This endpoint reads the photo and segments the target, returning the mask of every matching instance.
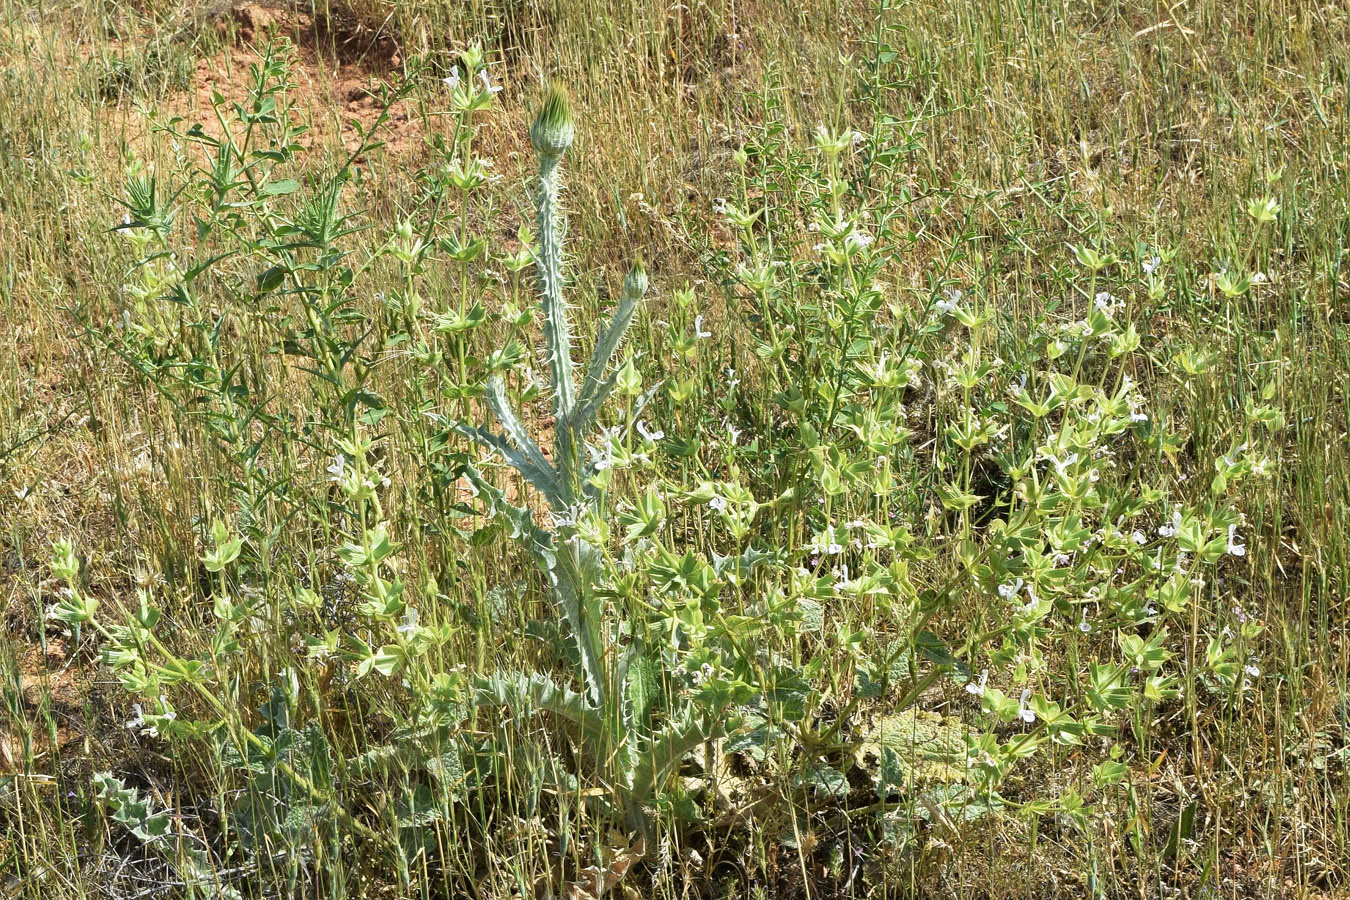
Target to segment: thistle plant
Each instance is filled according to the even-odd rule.
[[[512,503],[472,465],[466,473],[494,511],[509,520],[514,536],[526,545],[543,575],[578,651],[583,689],[579,694],[538,673],[499,675],[478,679],[478,700],[483,703],[544,709],[569,720],[578,728],[594,763],[617,760],[618,805],[644,833],[649,826],[643,807],[685,754],[719,733],[720,710],[690,708],[672,717],[661,732],[644,736],[638,726],[650,715],[651,692],[640,684],[652,677],[639,640],[629,644],[616,661],[609,645],[598,583],[603,569],[598,535],[604,532],[605,498],[596,475],[603,469],[602,452],[588,446],[587,437],[597,430],[597,417],[628,367],[617,369],[610,365],[649,286],[642,263],[634,263],[624,280],[618,308],[598,339],[578,386],[564,288],[565,217],[562,204],[562,162],[575,134],[567,93],[559,86],[551,85],[529,132],[540,160],[536,199],[539,241],[536,259],[554,425],[552,460],[545,455],[509,402],[503,380],[495,375],[485,385],[485,399],[502,431],[457,424],[456,429],[498,454],[546,501],[553,520],[553,530],[536,523],[528,507]],[[651,390],[638,397],[629,415],[635,420],[652,395]]]

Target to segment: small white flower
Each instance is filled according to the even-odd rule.
[[[965,691],[974,696],[981,696],[984,692],[988,681],[989,669],[983,669],[979,682],[971,681],[964,686]]]
[[[401,619],[399,624],[395,630],[406,639],[415,634],[418,628],[419,616],[418,610],[414,607],[408,607]]]
[[[703,330],[702,325],[704,316],[700,314],[695,317],[694,326],[694,334],[697,339],[705,339],[712,336],[712,332]]]
[[[736,445],[740,436],[742,431],[728,422],[725,425],[730,441],[731,445]]]
[[[144,718],[142,706],[138,703],[133,704],[133,717],[125,723],[125,727],[129,729],[137,729],[144,725]]]
[[[1157,530],[1158,535],[1165,538],[1174,536],[1178,533],[1181,526],[1181,512],[1178,510],[1173,512],[1171,523],[1160,526]]]
[[[176,712],[172,710],[168,710],[159,717],[165,722],[173,722],[176,718]],[[158,737],[160,733],[156,725],[149,725],[145,732],[152,737]]]
[[[709,507],[719,512],[723,512],[728,508],[728,503],[726,499],[719,495],[714,495],[708,502]]]
[[[1109,315],[1120,305],[1118,299],[1105,290],[1096,294],[1094,300],[1094,304],[1097,309]]]
[[[1084,610],[1077,627],[1080,632],[1085,634],[1091,632],[1091,627],[1086,618],[1086,611]]]
[[[1021,692],[1019,700],[1018,718],[1026,723],[1034,723],[1036,717],[1034,712],[1028,707],[1028,701],[1031,695],[1031,690],[1027,688]]]
[[[1063,567],[1067,565],[1071,562],[1071,554],[1061,552],[1056,554],[1053,559],[1053,562],[1056,567]]]
[[[330,480],[334,482],[341,481],[345,474],[345,457],[340,454],[333,458],[332,462],[326,469],[330,476]]]
[[[1024,580],[1019,577],[1012,581],[998,586],[998,593],[1003,599],[1010,600],[1019,594],[1024,584]]]
[[[559,526],[568,528],[575,527],[577,523],[587,512],[587,508],[584,503],[578,503],[555,515],[555,524]]]
[[[1151,275],[1161,263],[1161,258],[1156,255],[1142,262],[1142,269],[1145,275]]]
[[[458,66],[452,66],[449,75],[441,79],[442,82],[448,89],[453,90],[459,86],[461,79]]]
[[[857,230],[853,230],[845,237],[845,248],[852,250],[861,249],[870,245],[874,239],[870,234]]]
[[[954,312],[963,297],[963,293],[960,289],[951,288],[944,291],[944,298],[936,302],[935,309],[942,315],[949,315]]]
[[[1140,412],[1130,412],[1129,421],[1133,423],[1148,421],[1149,417],[1146,413]]]
[[[1145,543],[1147,539],[1141,531],[1135,530],[1131,536],[1132,541],[1137,545],[1141,545]]]
[[[592,461],[592,466],[597,472],[601,472],[611,468],[613,464],[612,446],[608,441],[604,441],[599,447],[587,445],[587,449]]]
[[[1070,453],[1062,459],[1047,455],[1046,458],[1052,463],[1059,474],[1064,475],[1068,467],[1076,463],[1079,459],[1079,455],[1077,452]]]
[[[1234,556],[1241,557],[1246,555],[1246,549],[1245,545],[1241,544],[1236,532],[1237,527],[1236,524],[1229,524],[1228,531],[1226,553]]]
[[[484,91],[490,94],[494,94],[499,92],[503,89],[501,85],[493,85],[488,72],[485,68],[480,74],[480,80],[482,81]]]
[[[655,431],[649,431],[646,426],[645,421],[639,419],[636,424],[636,429],[645,440],[655,443],[661,441],[665,436],[664,431],[659,429]]]
[[[1253,664],[1249,664],[1244,667],[1244,673],[1251,678],[1257,678],[1260,674],[1259,668]]]
[[[1258,271],[1251,276],[1250,280],[1251,284],[1256,285],[1264,284],[1268,282],[1268,276],[1263,272]]]

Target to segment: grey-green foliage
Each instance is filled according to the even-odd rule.
[[[468,474],[478,488],[512,524],[515,536],[526,543],[548,580],[555,599],[578,646],[589,704],[603,706],[606,688],[603,674],[599,610],[592,588],[597,568],[597,551],[574,533],[578,518],[598,508],[600,496],[589,484],[581,448],[616,380],[609,365],[648,286],[641,264],[635,264],[625,280],[621,300],[612,322],[598,340],[579,391],[575,383],[570,328],[563,294],[565,219],[561,206],[561,161],[574,136],[567,96],[561,88],[551,87],[530,132],[541,160],[536,198],[540,239],[536,258],[554,410],[554,448],[551,462],[528,432],[507,398],[504,382],[496,376],[486,384],[486,400],[501,429],[500,433],[481,427],[458,426],[459,430],[502,456],[547,502],[560,529],[556,534],[536,524],[526,507],[511,504],[473,469]]]
[[[215,873],[216,869],[206,849],[198,845],[197,839],[190,833],[174,830],[175,818],[168,810],[154,811],[151,800],[135,787],[127,787],[121,780],[110,773],[96,773],[92,779],[99,791],[98,799],[114,820],[158,855],[173,865],[193,896],[223,900],[240,900],[242,894],[231,885],[221,883]]]
[[[576,527],[588,516],[604,514],[602,493],[590,481],[595,471],[585,452],[587,436],[596,428],[598,414],[615,386],[618,375],[610,366],[649,284],[641,264],[635,264],[626,276],[618,308],[608,326],[602,331],[578,384],[572,352],[570,326],[563,292],[565,223],[561,202],[561,164],[575,134],[566,93],[555,85],[548,92],[529,134],[541,161],[536,195],[539,241],[536,258],[555,421],[551,462],[533,439],[509,401],[501,378],[489,379],[484,395],[501,431],[458,424],[455,428],[500,455],[546,500],[555,523],[553,531],[536,523],[527,507],[509,502],[503,492],[470,467],[468,476],[493,509],[510,524],[513,536],[529,548],[578,647],[584,692],[561,687],[545,674],[506,673],[478,679],[478,703],[549,712],[574,725],[594,763],[610,767],[619,805],[635,820],[642,821],[641,809],[687,752],[719,733],[718,717],[692,708],[674,715],[656,735],[643,733],[650,710],[644,691],[633,689],[639,673],[649,669],[639,647],[631,645],[607,668],[601,603],[594,586],[600,575],[600,553]],[[638,400],[639,410],[650,394]]]

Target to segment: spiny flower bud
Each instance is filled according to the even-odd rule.
[[[569,98],[565,88],[555,83],[551,83],[547,91],[542,105],[530,130],[531,141],[535,149],[542,155],[548,157],[559,157],[566,151],[572,142],[574,135]]]
[[[641,261],[635,261],[626,276],[624,283],[624,292],[630,296],[640,296],[645,294],[648,288],[648,278]]]

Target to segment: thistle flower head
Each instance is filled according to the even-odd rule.
[[[543,156],[554,158],[561,156],[568,148],[572,142],[574,134],[569,98],[565,88],[556,83],[551,83],[546,93],[540,109],[530,130],[531,141],[535,149]]]
[[[630,296],[640,296],[645,294],[648,288],[648,278],[641,261],[635,261],[626,276],[624,282],[624,292]]]

